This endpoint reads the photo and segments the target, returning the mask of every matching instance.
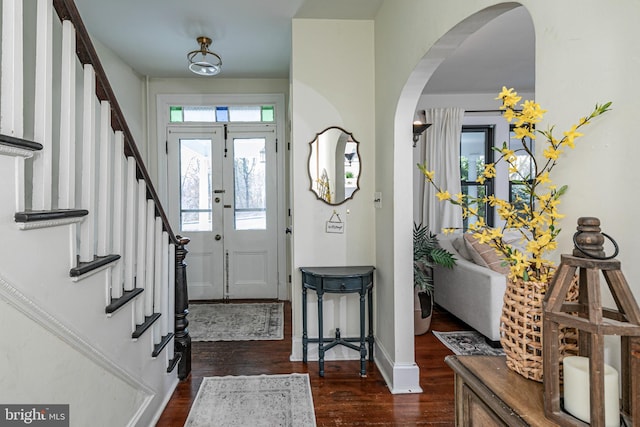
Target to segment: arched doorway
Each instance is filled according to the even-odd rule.
[[[416,119],[416,113],[420,108],[424,89],[438,70],[448,58],[452,58],[465,43],[470,41],[485,28],[498,18],[521,7],[520,3],[503,3],[482,10],[470,16],[455,26],[438,40],[424,56],[407,79],[397,105],[394,120],[394,171],[408,170],[415,171],[415,163],[413,155],[413,148],[405,142],[410,139],[409,128],[407,124]],[[396,179],[394,183],[394,194],[403,196],[395,198],[394,205],[395,227],[410,230],[414,219],[414,210],[413,206],[416,195],[416,181],[415,174],[402,173],[394,175]],[[397,268],[394,272],[394,281],[399,282],[406,282],[410,273]],[[394,238],[403,240],[402,242],[396,241],[396,246],[410,247],[409,234],[396,234]],[[397,310],[396,321],[409,323],[407,310]],[[412,304],[412,295],[402,294],[402,307],[406,308],[408,304]],[[483,96],[490,97],[502,87],[498,86]],[[517,86],[518,81],[505,81],[500,84]],[[526,9],[524,15],[531,21]],[[533,49],[527,55],[535,56]],[[407,192],[407,188],[412,188],[413,192]]]

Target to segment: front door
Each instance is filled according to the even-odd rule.
[[[277,249],[277,178],[275,125],[221,125],[201,127],[169,127],[167,144],[169,189],[169,218],[173,228],[191,239],[188,249],[188,290],[190,300],[217,299],[278,298]]]

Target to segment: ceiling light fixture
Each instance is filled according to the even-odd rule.
[[[200,46],[200,50],[195,50],[188,53],[187,55],[189,62],[189,69],[197,75],[212,76],[219,74],[221,70],[222,62],[220,56],[215,53],[208,50],[209,47],[212,42],[211,38],[203,36],[201,36],[196,39]]]

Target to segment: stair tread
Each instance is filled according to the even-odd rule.
[[[20,212],[16,212],[14,216],[15,222],[30,222],[56,220],[59,219],[80,217],[88,215],[88,210],[80,209],[56,209],[54,210],[29,210]]]
[[[4,145],[23,149],[27,150],[36,151],[42,150],[43,145],[34,141],[18,138],[3,134],[0,134],[0,145]]]
[[[105,311],[108,314],[114,313],[116,311],[120,308],[126,305],[128,302],[133,300],[137,295],[141,294],[144,290],[143,288],[135,288],[131,290],[123,292],[123,296],[119,298],[112,298],[110,304],[106,306]]]
[[[180,361],[182,357],[182,354],[180,353],[175,353],[174,356],[174,358],[170,360],[167,369],[166,373],[170,373],[173,371]]]
[[[161,314],[159,313],[154,313],[150,316],[146,316],[144,321],[141,325],[136,325],[136,329],[132,334],[132,338],[136,339],[140,337],[146,330],[150,328],[152,324],[160,318]]]
[[[113,254],[100,257],[96,256],[93,261],[87,262],[79,262],[77,267],[70,269],[70,277],[78,277],[87,273],[114,262],[121,258],[121,256],[116,254]]]
[[[154,346],[154,349],[152,353],[152,357],[157,357],[171,340],[172,339],[174,334],[173,333],[169,333],[163,337],[162,338],[160,342]]]

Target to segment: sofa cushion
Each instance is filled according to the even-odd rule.
[[[504,258],[497,253],[495,249],[488,244],[480,242],[476,237],[469,233],[464,234],[464,236],[467,248],[474,262],[478,265],[483,266],[505,275],[509,273],[509,265],[505,262]]]

